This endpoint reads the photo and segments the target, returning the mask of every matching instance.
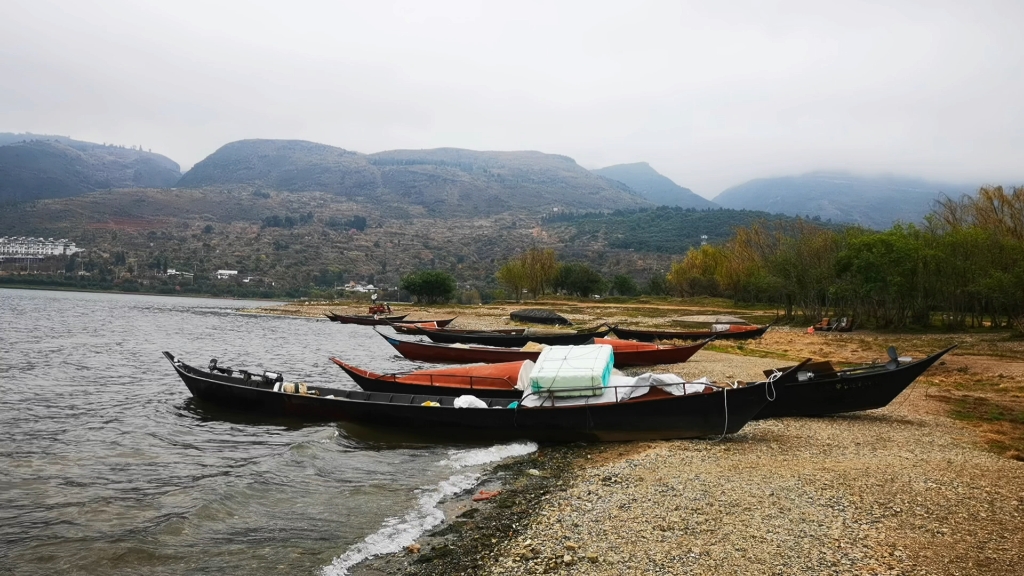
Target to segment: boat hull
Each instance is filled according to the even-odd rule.
[[[241,384],[241,378],[216,375],[174,361],[173,356],[165,353],[194,397],[230,409],[307,419],[340,421],[413,433],[418,437],[440,437],[458,440],[500,440],[571,441],[587,440],[611,441],[698,438],[738,432],[767,402],[765,386],[761,384],[739,389],[681,396],[654,393],[620,403],[536,408],[508,408],[510,399],[487,399],[490,408],[453,408],[454,398],[449,396],[384,393],[313,387],[321,396],[290,394]],[[438,402],[442,406],[422,406],[427,401]]]
[[[923,373],[943,356],[955,347],[954,346],[921,360],[892,369],[879,366],[838,373],[833,377],[827,377],[799,382],[795,378],[774,382],[769,389],[770,396],[774,392],[775,399],[768,403],[754,419],[781,417],[819,416],[878,409],[888,405]]]
[[[527,335],[523,333],[495,333],[477,332],[451,331],[443,329],[421,329],[418,334],[427,336],[433,342],[452,344],[473,344],[509,348],[521,348],[531,342],[539,344],[554,345],[580,345],[585,344],[594,338],[602,338],[610,333],[611,327],[596,330],[581,332],[573,334],[546,335]]]
[[[332,314],[327,317],[332,321],[344,324],[349,324],[369,326],[385,326],[395,322],[400,322],[408,315],[403,315],[381,316],[375,317],[371,315],[344,315]]]
[[[659,340],[686,340],[705,339],[713,337],[717,340],[740,340],[761,338],[769,328],[770,324],[749,330],[732,332],[712,332],[708,330],[682,331],[652,330],[630,329],[617,326],[612,329],[619,338],[644,342],[653,342]]]
[[[494,363],[537,359],[541,351],[526,351],[516,348],[501,348],[477,346],[471,347],[455,347],[446,344],[401,340],[381,334],[403,357],[411,360],[438,363]],[[685,362],[710,341],[705,341],[693,345],[644,350],[633,350],[614,348],[614,365],[618,368],[673,364]]]

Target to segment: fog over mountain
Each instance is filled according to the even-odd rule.
[[[227,142],[256,138],[305,140],[363,152],[404,149],[541,150],[566,155],[591,168],[646,160],[665,176],[707,198],[752,178],[825,169],[864,173],[899,173],[934,181],[1005,182],[1020,179],[1024,128],[1024,39],[1017,27],[1024,19],[1024,3],[1005,0],[971,3],[940,0],[931,3],[853,1],[839,4],[792,0],[774,3],[594,3],[337,2],[306,0],[294,3],[146,2],[111,0],[60,3],[7,0],[0,23],[0,131],[71,134],[79,140],[136,144],[161,152],[188,168]]]
[[[834,172],[815,172],[796,176],[756,179],[725,190],[715,198],[715,202],[726,208],[755,210],[798,216],[816,216],[826,220],[854,223],[873,228],[887,228],[897,221],[919,223],[930,211],[941,194],[956,198],[963,194],[975,192],[978,188],[961,184],[941,183],[896,176],[878,176],[870,177]]]
[[[629,164],[622,164],[593,170],[592,172],[621,182],[640,193],[647,200],[657,205],[675,206],[704,209],[718,207],[715,203],[707,200],[695,194],[691,190],[682,187],[656,171],[647,162],[640,162]]]

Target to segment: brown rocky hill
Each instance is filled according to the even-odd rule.
[[[18,135],[4,134],[0,147],[0,203],[22,202],[41,199],[69,197],[104,189],[141,187],[162,188],[173,186],[180,177],[180,168],[177,163],[161,155],[137,149],[75,141],[67,138],[51,139],[29,135],[23,141],[13,141]]]
[[[76,197],[17,204],[0,211],[0,228],[5,234],[71,238],[79,244],[84,259],[108,259],[120,251],[140,269],[159,258],[169,267],[211,275],[216,269],[230,269],[274,280],[279,287],[306,286],[320,281],[329,270],[332,278],[368,280],[393,287],[403,274],[430,267],[450,271],[460,282],[476,286],[495,285],[494,273],[506,259],[533,246],[554,248],[566,258],[588,260],[608,275],[628,273],[644,280],[653,269],[665,270],[672,257],[666,254],[642,255],[635,251],[611,249],[601,240],[568,240],[559,229],[546,230],[537,215],[524,211],[477,217],[432,215],[420,207],[400,212],[372,203],[357,202],[320,192],[256,192],[237,189],[177,189],[106,190]],[[295,223],[292,227],[267,227],[263,220],[274,215],[294,217]],[[347,224],[356,216],[366,217],[366,228],[357,231]]]
[[[519,210],[541,213],[559,209],[582,210],[604,210],[648,206],[648,202],[624,184],[589,172],[568,157],[537,152],[490,152],[448,148],[425,150],[397,150],[366,155],[312,142],[289,140],[245,140],[227,144],[200,162],[181,178],[177,186],[191,188],[234,188],[299,192],[317,192],[389,206],[422,208],[435,215],[484,216]]]

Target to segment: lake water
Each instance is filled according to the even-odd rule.
[[[214,356],[224,365],[283,372],[287,379],[356,387],[327,357],[334,355],[373,370],[392,371],[414,367],[367,327],[340,325],[323,320],[246,315],[235,310],[263,304],[244,301],[0,289],[0,574],[343,574],[361,558],[401,548],[443,518],[435,506],[444,498],[472,488],[491,462],[536,448],[527,442],[495,446],[402,444],[349,433],[342,425],[256,419],[214,410],[195,402],[160,352],[166,349],[190,364],[204,366]]]

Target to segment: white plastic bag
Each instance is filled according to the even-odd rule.
[[[454,408],[486,408],[488,407],[486,403],[473,395],[462,395],[454,400]]]

